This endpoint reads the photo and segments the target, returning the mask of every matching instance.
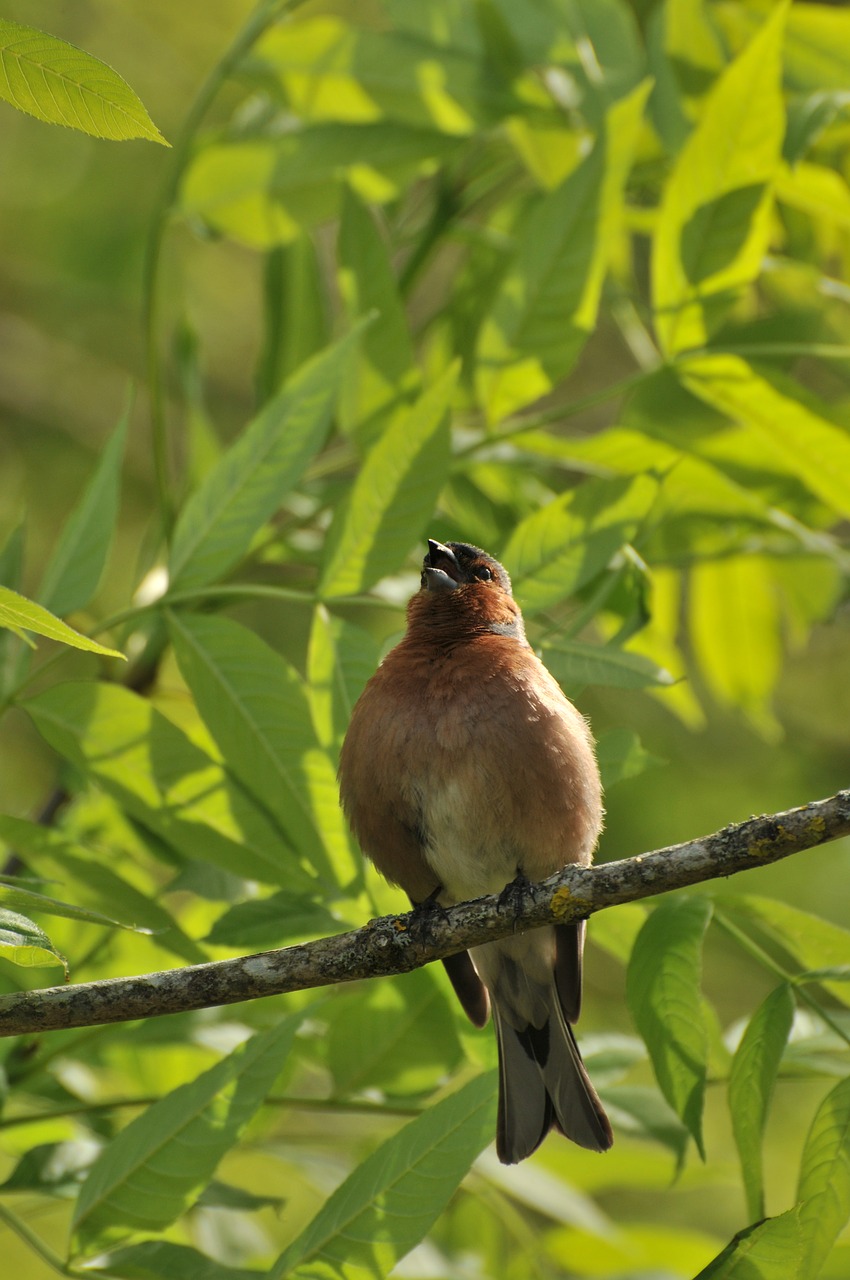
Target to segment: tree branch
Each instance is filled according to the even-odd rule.
[[[356,931],[278,950],[155,973],[17,993],[0,997],[0,1037],[118,1022],[240,1002],[244,1000],[366,978],[403,973],[450,954],[527,929],[553,923],[567,923],[606,908],[764,865],[850,834],[850,789],[829,798],[781,813],[752,818],[706,837],[620,861],[587,868],[570,867],[540,883],[523,885],[507,904],[494,895],[423,916],[422,912],[377,918]]]

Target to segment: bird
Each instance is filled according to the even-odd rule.
[[[444,907],[506,890],[518,881],[539,881],[569,864],[588,866],[602,829],[602,790],[590,727],[531,648],[507,570],[492,556],[470,543],[429,540],[418,590],[408,602],[406,633],[370,677],[352,711],[340,754],[339,781],[342,808],[361,850],[387,880],[405,891],[414,907]],[[450,956],[443,962],[461,1005],[474,1025],[484,1026],[492,1009],[500,1063],[496,1151],[503,1164],[515,1164],[533,1153],[553,1127],[582,1147],[603,1152],[614,1142],[610,1123],[586,1070],[572,1028],[580,1014],[585,921],[533,929]]]

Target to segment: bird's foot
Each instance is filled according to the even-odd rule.
[[[512,913],[517,919],[522,915],[524,904],[524,896],[531,882],[522,870],[518,868],[517,873],[513,881],[509,882],[500,893],[498,900],[500,909]]]
[[[439,901],[439,896],[442,892],[442,886],[438,886],[430,895],[421,902],[413,904],[409,929],[412,936],[418,941],[424,944],[428,944],[434,940],[434,926],[437,921],[441,921],[446,916],[446,909]]]

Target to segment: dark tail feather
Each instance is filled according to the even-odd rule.
[[[580,1017],[582,992],[582,965],[586,926],[586,921],[581,920],[569,925],[558,925],[554,927],[556,946],[555,973],[556,986],[565,1020],[569,1023],[575,1024]]]
[[[610,1124],[585,1068],[572,1030],[554,1007],[547,1022],[540,1029],[530,1026],[518,1032],[500,1016],[498,1006],[494,1004],[494,1018],[499,1046],[500,1084],[497,1136],[497,1153],[503,1164],[516,1163],[533,1153],[553,1126],[582,1147],[596,1151],[606,1151],[614,1142]]]
[[[443,963],[456,994],[467,1015],[476,1027],[483,1027],[489,1018],[490,1002],[487,991],[476,970],[468,952],[464,951],[455,955],[443,958]]]

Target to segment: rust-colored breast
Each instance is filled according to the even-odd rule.
[[[521,869],[530,879],[540,879],[569,862],[589,863],[602,823],[601,791],[590,733],[584,720],[529,648],[498,634],[480,634],[462,643],[440,646],[407,637],[389,656],[368,684],[353,713],[340,764],[341,799],[361,848],[387,877],[419,901],[442,885],[446,902],[502,888]]]

